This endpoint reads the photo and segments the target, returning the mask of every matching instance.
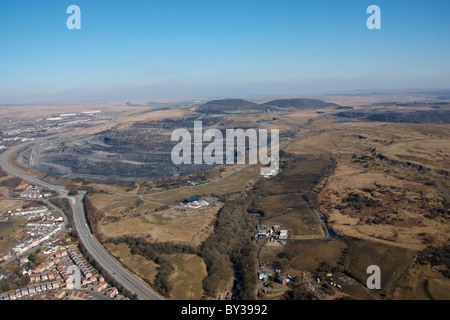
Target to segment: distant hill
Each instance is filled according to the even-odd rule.
[[[433,110],[427,111],[423,111],[399,112],[395,111],[377,112],[358,112],[354,111],[344,112],[340,112],[336,114],[337,117],[346,118],[356,119],[366,121],[380,121],[384,122],[407,123],[423,123],[430,124],[434,123],[439,124],[450,124],[450,110]]]
[[[161,107],[169,105],[168,103],[156,102],[148,102],[148,103],[144,105],[145,104],[140,104],[129,102],[126,103],[127,106],[138,107],[149,107],[147,106]]]
[[[297,99],[281,99],[275,100],[261,104],[260,103],[256,103],[242,99],[231,99],[213,100],[205,103],[199,106],[195,111],[202,113],[216,114],[227,113],[249,113],[278,111],[288,109],[297,109],[301,110],[340,107],[338,104],[330,103],[316,99],[311,99],[299,98]]]
[[[279,99],[264,103],[264,105],[269,106],[281,108],[300,109],[300,110],[309,109],[317,109],[326,108],[341,107],[337,104],[333,103],[328,103],[324,101],[316,99],[296,98],[291,99]]]
[[[250,113],[273,110],[274,108],[270,106],[256,103],[242,99],[225,99],[221,100],[213,100],[205,103],[199,106],[196,111],[200,113],[214,114],[231,113]]]

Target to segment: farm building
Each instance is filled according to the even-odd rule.
[[[185,204],[191,203],[197,201],[199,201],[199,197],[193,197],[186,199],[182,202]]]
[[[287,240],[288,236],[288,230],[280,230],[279,237],[280,240]]]

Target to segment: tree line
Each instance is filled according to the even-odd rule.
[[[256,274],[257,270],[257,262],[255,245],[252,241],[253,235],[256,227],[251,215],[247,214],[248,198],[243,197],[236,200],[227,202],[219,212],[215,227],[215,232],[203,244],[200,254],[203,258],[207,268],[208,275],[203,281],[203,287],[206,295],[210,297],[216,297],[218,287],[226,286],[228,281],[234,276],[236,277],[235,289],[240,288],[237,294],[239,299],[254,299],[257,280]]]
[[[178,253],[191,254],[198,254],[198,250],[188,245],[168,242],[160,243],[151,243],[142,238],[135,238],[127,236],[124,236],[108,240],[108,242],[116,245],[125,244],[129,247],[130,253],[139,255],[158,264],[157,273],[153,282],[153,283],[161,294],[167,297],[174,286],[170,281],[170,276],[175,268],[172,261],[169,256],[170,255]],[[151,284],[152,279],[143,279]]]
[[[86,194],[83,199],[84,210],[86,215],[86,219],[92,232],[100,242],[104,242],[103,235],[98,231],[98,226],[100,222],[105,216],[105,214],[100,210],[96,208],[90,199]]]

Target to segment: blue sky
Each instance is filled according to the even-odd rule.
[[[55,102],[108,99],[146,99],[183,96],[245,96],[283,94],[308,94],[342,90],[412,88],[450,88],[450,0],[371,0],[160,0],[50,0],[0,0],[0,103],[22,103]],[[375,4],[381,8],[381,30],[370,30],[366,28],[367,6]],[[66,27],[67,7],[74,4],[81,8],[81,30],[70,30]]]

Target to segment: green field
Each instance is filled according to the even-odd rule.
[[[4,222],[0,222],[0,252],[3,252],[13,247],[14,246],[16,241],[14,239],[15,236],[19,230],[19,229],[23,227],[26,221],[25,219],[20,218],[17,218],[13,219],[9,219],[8,221]]]
[[[381,243],[364,240],[352,239],[349,243],[352,249],[350,256],[350,262],[347,269],[352,275],[352,276],[363,284],[366,284],[367,279],[370,275],[366,273],[368,265],[376,265],[380,267],[381,275],[381,291],[388,292],[395,286],[396,282],[403,273],[410,265],[415,257],[416,251],[393,246],[386,245]]]
[[[125,265],[143,279],[147,279],[151,282],[153,282],[157,273],[158,265],[152,261],[147,259],[141,255],[135,254],[131,254],[129,247],[125,244],[121,244],[117,245],[109,243],[104,246]]]
[[[298,242],[289,242],[279,249],[275,248],[265,247],[260,256],[261,263],[262,262],[270,264],[278,262],[279,264],[283,265],[282,261],[284,258],[284,266],[283,270],[288,270],[292,273],[298,273],[295,271],[305,271],[315,273],[320,265],[325,262],[330,268],[330,270],[337,265],[343,255],[342,250],[347,247],[346,244],[338,240],[331,241],[315,240]],[[289,256],[289,258],[283,257],[285,255]]]
[[[170,278],[170,282],[174,285],[169,294],[178,300],[198,300],[203,296],[204,290],[203,292],[202,282],[207,274],[206,267],[201,257],[191,254],[175,254],[170,256],[175,268],[173,273]]]
[[[289,266],[294,269],[308,271],[314,273],[322,262],[326,262],[331,268],[336,266],[342,255],[342,250],[347,246],[342,242],[337,240],[331,241],[326,241],[317,240],[308,242],[290,243],[283,247],[283,252],[290,250],[294,251],[296,255]]]
[[[99,193],[95,193],[91,198],[96,207],[104,213],[106,217],[114,217],[119,218],[125,215],[130,214],[136,212],[152,212],[156,208],[160,207],[161,205],[149,203],[138,199],[137,197],[132,197]]]

